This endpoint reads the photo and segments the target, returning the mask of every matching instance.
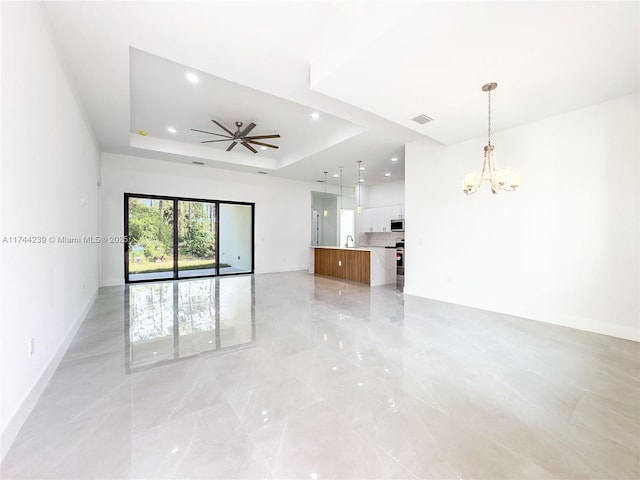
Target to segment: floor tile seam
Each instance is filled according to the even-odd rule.
[[[69,458],[75,451],[79,449],[84,442],[85,438],[89,438],[93,436],[104,425],[117,410],[114,410],[104,417],[101,422],[97,423],[90,431],[89,433],[81,438],[76,438],[71,447],[65,450],[64,454],[59,457],[57,461],[54,461],[48,470],[44,477],[48,477],[48,473],[55,471],[55,469],[64,463],[65,459]]]
[[[568,442],[560,436],[555,436],[555,440],[564,445],[568,449],[574,452],[577,456],[581,458],[585,465],[586,465],[592,470],[597,470],[602,473],[606,472],[608,477],[598,477],[601,478],[620,478],[618,473],[612,471],[599,463],[592,463],[592,457],[588,451],[584,453]],[[611,440],[603,437],[600,437],[603,441],[611,443]],[[635,469],[640,472],[640,468]],[[575,427],[582,428],[579,425]],[[640,462],[637,466],[640,467]],[[590,430],[589,433],[593,433]]]
[[[580,402],[584,400],[584,396],[582,397],[574,409],[570,417],[565,421],[575,427],[584,429],[588,431],[592,434],[608,442],[614,443],[620,447],[626,450],[630,450],[632,454],[638,455],[640,452],[640,448],[636,448],[634,452],[634,447],[620,441],[619,438],[611,438],[604,435],[599,431],[594,429],[588,424],[586,424],[574,418],[577,409]],[[605,405],[605,407],[617,415],[623,416],[618,413],[613,411]],[[640,443],[636,446],[640,447]],[[638,427],[637,423],[635,427]],[[638,428],[635,429],[638,431]]]
[[[379,443],[376,439],[379,438],[379,434],[378,425],[374,424],[375,437],[371,438],[362,431],[361,428],[353,426],[354,430],[365,440],[370,447],[378,450],[391,459],[399,465],[415,479],[419,480],[421,477],[417,473],[413,472],[409,466],[405,465],[403,461]],[[389,414],[385,414],[385,415],[379,418],[383,418]],[[445,461],[448,465],[448,461],[445,457]],[[462,480],[462,475],[458,477]],[[456,471],[452,469],[452,471]]]
[[[459,421],[456,417],[446,414],[447,417],[460,425],[464,425],[468,428],[472,428],[476,435],[484,439],[485,442],[489,444],[497,447],[506,451],[511,455],[521,461],[528,462],[532,460],[523,453],[512,448],[511,444],[505,442],[490,435],[473,425]],[[441,448],[439,443],[427,426],[426,431],[436,446],[449,467],[459,478],[463,478],[463,475],[452,466],[446,453]],[[430,408],[434,408],[418,397],[412,397],[417,401]],[[521,425],[526,427],[526,423]]]
[[[446,454],[441,447],[440,444],[432,433],[428,425],[425,424],[425,430],[430,439],[437,449],[441,457],[442,457],[449,468],[460,480],[463,476],[457,469],[453,467],[450,460]],[[434,408],[422,401],[417,397],[413,397],[417,402],[421,403],[429,408]],[[411,394],[408,395],[412,398]],[[414,417],[418,417],[415,414]]]
[[[500,381],[498,381],[510,391],[515,398],[542,414],[543,416],[548,417],[550,413],[547,407],[543,404],[541,404],[533,400],[528,396],[519,391],[510,385]],[[552,418],[556,421],[567,422],[571,414],[555,414]],[[516,415],[516,419],[529,429],[530,427],[529,422],[525,421],[520,415]],[[516,412],[520,412],[517,409]]]
[[[272,469],[271,467],[270,469],[268,459],[263,456],[268,469],[270,474],[276,479],[276,472],[278,472],[280,464],[280,460],[282,455],[282,449],[286,432],[287,432],[289,420],[289,416],[285,416],[283,420],[284,424],[283,429],[280,435],[278,446],[275,456],[275,463]]]
[[[612,368],[605,363],[603,366],[604,368],[600,371],[607,374],[609,376],[617,375],[624,378],[629,380],[630,383],[636,383],[640,382],[640,369],[637,374],[631,374],[624,370],[616,368],[612,370]]]
[[[381,463],[378,451],[387,456],[401,467],[408,473],[413,477],[413,479],[417,480],[420,478],[406,466],[398,459],[395,458],[383,449],[373,440],[366,437],[362,432],[357,429],[354,429],[358,437],[360,437],[361,441],[364,441],[368,448],[373,451],[379,463]],[[358,451],[360,459],[362,465],[366,465],[367,463],[363,457],[361,450]]]
[[[116,392],[122,388],[128,383],[130,383],[128,378],[125,378],[117,385],[107,392],[103,394],[98,398],[93,401],[82,410],[75,415],[69,422],[72,423],[81,417],[107,400],[107,397],[117,394]],[[111,414],[118,409],[117,407],[110,411]]]
[[[311,403],[296,407],[291,410],[287,410],[287,413],[283,416],[275,420],[276,422],[296,415],[300,413],[310,407],[320,402],[324,401],[315,389],[310,387],[307,383],[300,380],[294,377],[290,378],[299,383],[301,387],[309,390],[311,394]],[[246,432],[250,435],[263,427],[258,427],[250,432]],[[248,407],[250,400],[249,400],[246,405]],[[244,410],[242,418],[244,418]]]
[[[164,419],[160,422],[156,422],[149,426],[145,427],[135,427],[133,424],[133,419],[136,415],[132,412],[132,422],[131,433],[132,441],[140,437],[155,433],[157,431],[161,431],[166,428],[169,424],[180,421],[181,422],[195,421],[195,417],[199,416],[204,412],[213,408],[215,408],[211,406],[200,408],[199,409],[191,410],[183,415],[172,417],[164,415],[160,418]],[[229,407],[234,414],[233,410],[229,405]],[[235,418],[239,421],[239,419]]]
[[[251,441],[251,432],[247,429],[247,425],[242,421],[242,417],[238,414],[234,408],[233,409],[232,403],[229,399],[227,392],[223,389],[221,393],[228,407],[230,412],[234,415],[234,419],[240,426],[247,438]]]
[[[165,478],[172,479],[176,478],[177,473],[184,462],[189,452],[191,451],[195,436],[195,433],[193,433],[189,441],[189,443],[182,453],[181,458],[176,462],[175,462],[170,475]],[[133,465],[132,468],[133,471]]]
[[[505,445],[500,441],[495,440],[488,436],[481,430],[477,429],[476,427],[472,427],[476,433],[489,442],[511,451],[509,452],[513,454],[523,455],[514,451],[507,445]],[[591,465],[588,461],[590,459],[589,455],[585,454],[575,449],[574,446],[565,441],[562,437],[556,436],[556,440],[564,445],[569,449],[574,451],[584,460],[586,464]],[[542,414],[549,414],[541,405],[531,404],[536,409],[543,410]],[[611,478],[615,478],[616,472],[608,472],[611,476]],[[611,442],[611,440],[605,437],[599,436],[606,441]],[[528,423],[523,424],[529,431]],[[569,423],[568,418],[566,418],[562,421]],[[527,397],[522,397],[527,401]],[[593,433],[590,429],[589,433]]]
[[[190,395],[195,391],[200,382],[197,380],[192,382],[188,390],[183,393],[183,390],[180,390],[181,394],[179,401],[173,403],[173,407],[169,413],[167,417],[168,421],[171,421],[175,416],[176,412],[178,412],[185,404]],[[203,410],[201,409],[195,409],[198,410]],[[193,412],[195,411],[191,410]]]
[[[590,400],[598,403],[605,407],[608,410],[618,416],[622,417],[634,425],[637,432],[639,432],[639,438],[640,436],[640,398],[638,398],[638,403],[636,403],[637,408],[635,417],[630,417],[627,413],[623,412],[616,408],[610,406],[610,403],[601,397],[597,396],[593,391],[587,390],[582,394],[581,401],[583,397],[588,397]],[[640,397],[640,392],[638,392],[638,396]],[[572,413],[573,416],[573,410]]]

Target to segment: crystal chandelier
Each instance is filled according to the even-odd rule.
[[[489,182],[493,194],[497,194],[499,189],[509,191],[513,191],[520,185],[521,177],[519,173],[510,174],[508,170],[502,170],[498,169],[494,154],[494,147],[491,143],[491,91],[497,88],[497,83],[494,82],[483,85],[482,91],[488,92],[488,143],[484,148],[484,157],[481,175],[479,181],[474,173],[469,173],[465,175],[463,182],[463,192],[468,195],[474,193],[481,187],[483,182]]]

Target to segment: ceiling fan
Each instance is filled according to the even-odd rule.
[[[237,132],[233,132],[215,120],[210,120],[223,130],[229,134],[225,135],[196,129],[190,129],[193,131],[224,137],[224,139],[203,141],[199,143],[208,143],[230,141],[232,142],[226,150],[226,151],[230,151],[239,143],[254,153],[258,152],[252,145],[257,145],[262,147],[279,148],[278,146],[258,141],[259,140],[274,138],[280,138],[279,134],[252,136],[247,135],[256,127],[256,124],[252,122],[245,128],[241,130],[243,123],[238,121],[235,124],[237,128]]]

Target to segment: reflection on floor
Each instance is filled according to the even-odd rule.
[[[230,277],[223,282],[212,279],[132,285],[126,287],[125,293],[128,297],[128,304],[125,310],[125,345],[127,356],[126,366],[128,370],[180,359],[205,352],[226,351],[230,348],[237,349],[253,345],[255,341],[255,323],[252,306],[253,276]],[[225,307],[225,313],[221,315],[221,298],[234,298],[234,303]]]
[[[640,478],[640,348],[637,343],[405,295],[391,286],[373,287],[295,272],[287,273],[133,285],[102,289],[94,306],[52,380],[0,468],[1,478],[157,478],[285,478],[290,479],[369,478]]]

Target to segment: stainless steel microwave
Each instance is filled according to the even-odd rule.
[[[404,232],[405,228],[405,220],[403,219],[394,219],[390,221],[390,231],[393,232]]]

